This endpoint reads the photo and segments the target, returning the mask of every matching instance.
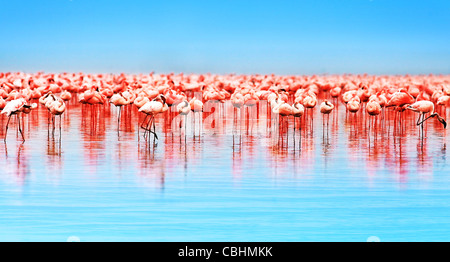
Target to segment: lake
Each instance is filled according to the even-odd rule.
[[[156,131],[159,137],[156,145],[150,140],[145,140],[143,130],[137,126],[145,119],[132,104],[122,109],[119,130],[117,120],[119,110],[112,105],[81,105],[72,100],[61,119],[61,134],[58,116],[54,132],[46,109],[41,106],[24,118],[25,143],[17,131],[16,120],[12,118],[6,142],[0,145],[0,241],[65,241],[69,240],[92,241],[354,241],[363,242],[373,239],[384,241],[450,241],[450,168],[446,146],[448,138],[440,123],[432,119],[426,123],[424,140],[420,139],[416,124],[417,114],[405,111],[401,125],[390,110],[374,127],[364,111],[352,116],[341,103],[331,114],[328,125],[323,125],[322,116],[317,107],[295,123],[302,128],[294,132],[292,116],[288,121],[288,128],[276,128],[287,120],[269,114],[265,103],[235,113],[230,103],[206,105],[200,126],[198,113],[195,122],[191,112],[186,120],[172,112],[157,116]],[[2,115],[0,136],[4,137],[7,118]]]

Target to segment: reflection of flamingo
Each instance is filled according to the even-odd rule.
[[[430,101],[428,101],[422,100],[424,101],[419,101],[414,103],[405,108],[411,110],[420,114],[416,124],[417,126],[421,125],[421,134],[423,140],[423,123],[427,120],[432,117],[437,117],[438,121],[442,123],[445,129],[447,124],[446,121],[436,112],[434,112],[434,103]],[[425,114],[426,114],[429,113],[431,114],[429,116],[425,118]]]

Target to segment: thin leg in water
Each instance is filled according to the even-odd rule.
[[[11,118],[11,114],[8,118],[7,124],[6,125],[6,129],[4,138],[4,142],[6,142],[7,133],[8,129],[8,126]]]
[[[18,114],[17,116],[18,124],[20,134],[21,134],[23,141],[25,141],[24,135],[22,130],[20,122],[20,118]]]

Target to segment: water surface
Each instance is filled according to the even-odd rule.
[[[450,168],[446,146],[449,137],[437,121],[427,122],[424,140],[419,139],[414,113],[405,114],[401,128],[394,124],[393,114],[385,118],[389,124],[369,128],[370,119],[361,112],[355,117],[347,115],[342,104],[331,114],[328,127],[322,125],[322,117],[317,109],[301,120],[301,131],[297,130],[294,143],[293,118],[289,119],[289,130],[277,131],[277,117],[268,115],[264,104],[236,114],[236,123],[233,108],[228,104],[211,106],[203,115],[203,125],[194,131],[201,135],[194,136],[193,115],[188,116],[186,123],[187,131],[178,121],[182,119],[169,112],[157,118],[158,144],[146,141],[137,126],[143,119],[132,106],[123,109],[119,133],[117,127],[118,109],[111,105],[97,106],[81,105],[72,101],[62,118],[61,137],[57,119],[54,134],[45,108],[40,108],[24,118],[26,143],[22,143],[13,121],[5,144],[0,142],[0,241],[65,241],[72,235],[83,241],[365,241],[372,235],[383,241],[450,241]],[[0,123],[4,127],[7,120],[3,115]]]

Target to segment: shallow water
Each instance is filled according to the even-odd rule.
[[[73,235],[83,241],[365,241],[373,235],[384,241],[450,241],[450,168],[446,146],[448,139],[446,132],[437,121],[430,120],[426,125],[424,141],[419,139],[413,112],[405,113],[402,130],[394,129],[393,113],[389,114],[389,126],[369,127],[369,118],[360,113],[355,117],[346,114],[342,104],[331,114],[328,127],[322,125],[322,117],[316,108],[312,116],[302,118],[301,131],[296,131],[294,143],[293,118],[289,119],[289,129],[279,132],[275,129],[277,118],[269,119],[265,105],[238,113],[235,124],[233,108],[228,104],[212,104],[215,109],[206,107],[202,126],[194,129],[192,113],[180,130],[179,119],[172,121],[173,113],[157,117],[156,130],[159,137],[157,145],[145,140],[137,125],[144,119],[132,105],[123,109],[119,133],[117,127],[118,109],[111,105],[99,106],[80,105],[72,101],[62,118],[61,136],[57,117],[54,135],[45,108],[40,108],[24,118],[26,142],[22,143],[13,120],[5,143],[0,143],[0,241],[65,241]],[[2,115],[0,124],[4,127],[7,119]]]

